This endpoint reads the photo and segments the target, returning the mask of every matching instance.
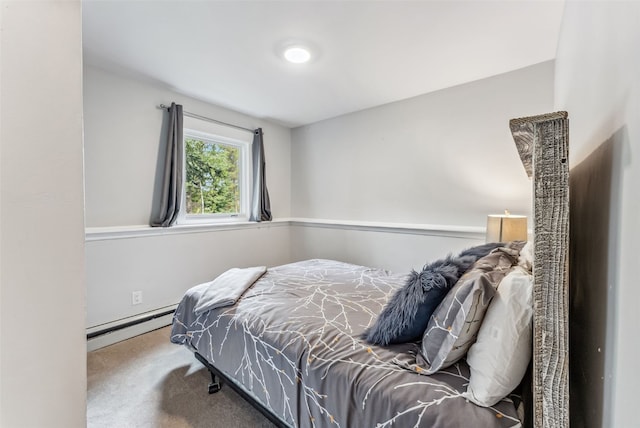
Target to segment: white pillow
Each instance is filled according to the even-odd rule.
[[[533,277],[520,266],[514,266],[499,284],[497,291],[487,310],[485,317],[478,333],[477,340],[468,351],[467,360],[470,367],[470,381],[464,397],[481,406],[487,407],[495,404],[515,389],[521,381],[531,358],[532,344],[532,307]]]
[[[519,265],[529,272],[532,272],[533,268],[533,262],[534,256],[533,252],[534,250],[533,241],[528,241],[521,250],[519,255],[518,262]]]

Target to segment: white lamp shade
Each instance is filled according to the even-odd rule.
[[[503,215],[488,215],[487,219],[486,242],[507,242],[519,240],[522,241],[527,241],[528,237],[527,230],[527,216],[505,214]]]

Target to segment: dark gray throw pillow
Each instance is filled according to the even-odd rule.
[[[456,256],[451,255],[424,266],[421,272],[412,271],[409,276],[405,285],[394,294],[378,317],[374,325],[363,334],[368,343],[385,346],[390,344],[408,342],[421,339],[433,312],[462,275],[480,258],[484,257],[494,249],[505,245],[500,243],[489,243],[467,249]]]

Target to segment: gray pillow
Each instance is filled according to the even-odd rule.
[[[499,243],[489,243],[467,249],[463,251],[457,256],[450,255],[444,258],[433,262],[424,266],[421,272],[412,271],[403,287],[396,292],[379,315],[373,326],[364,333],[364,339],[370,343],[383,346],[394,344],[420,340],[433,312],[462,275],[480,258],[487,255],[491,251],[505,244]]]
[[[495,293],[497,287],[502,279],[518,261],[519,250],[523,247],[524,242],[515,242],[493,251],[488,255],[478,260],[469,271],[464,274],[450,291],[432,315],[423,336],[421,350],[428,365],[423,374],[432,374],[453,364],[463,357],[475,340],[486,310]]]

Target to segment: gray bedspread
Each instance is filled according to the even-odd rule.
[[[247,291],[234,306],[212,310],[196,316],[193,309],[203,291],[203,286],[191,288],[176,309],[170,341],[187,346],[199,353],[292,427],[427,427],[431,428],[466,427],[520,427],[513,402],[506,398],[490,409],[479,407],[460,396],[466,389],[469,373],[468,365],[462,362],[432,376],[422,376],[393,364],[393,358],[411,359],[419,349],[416,344],[401,344],[384,348],[370,345],[361,339],[362,332],[372,323],[397,288],[403,285],[406,275],[390,275],[387,271],[326,260],[310,260],[272,268]]]

